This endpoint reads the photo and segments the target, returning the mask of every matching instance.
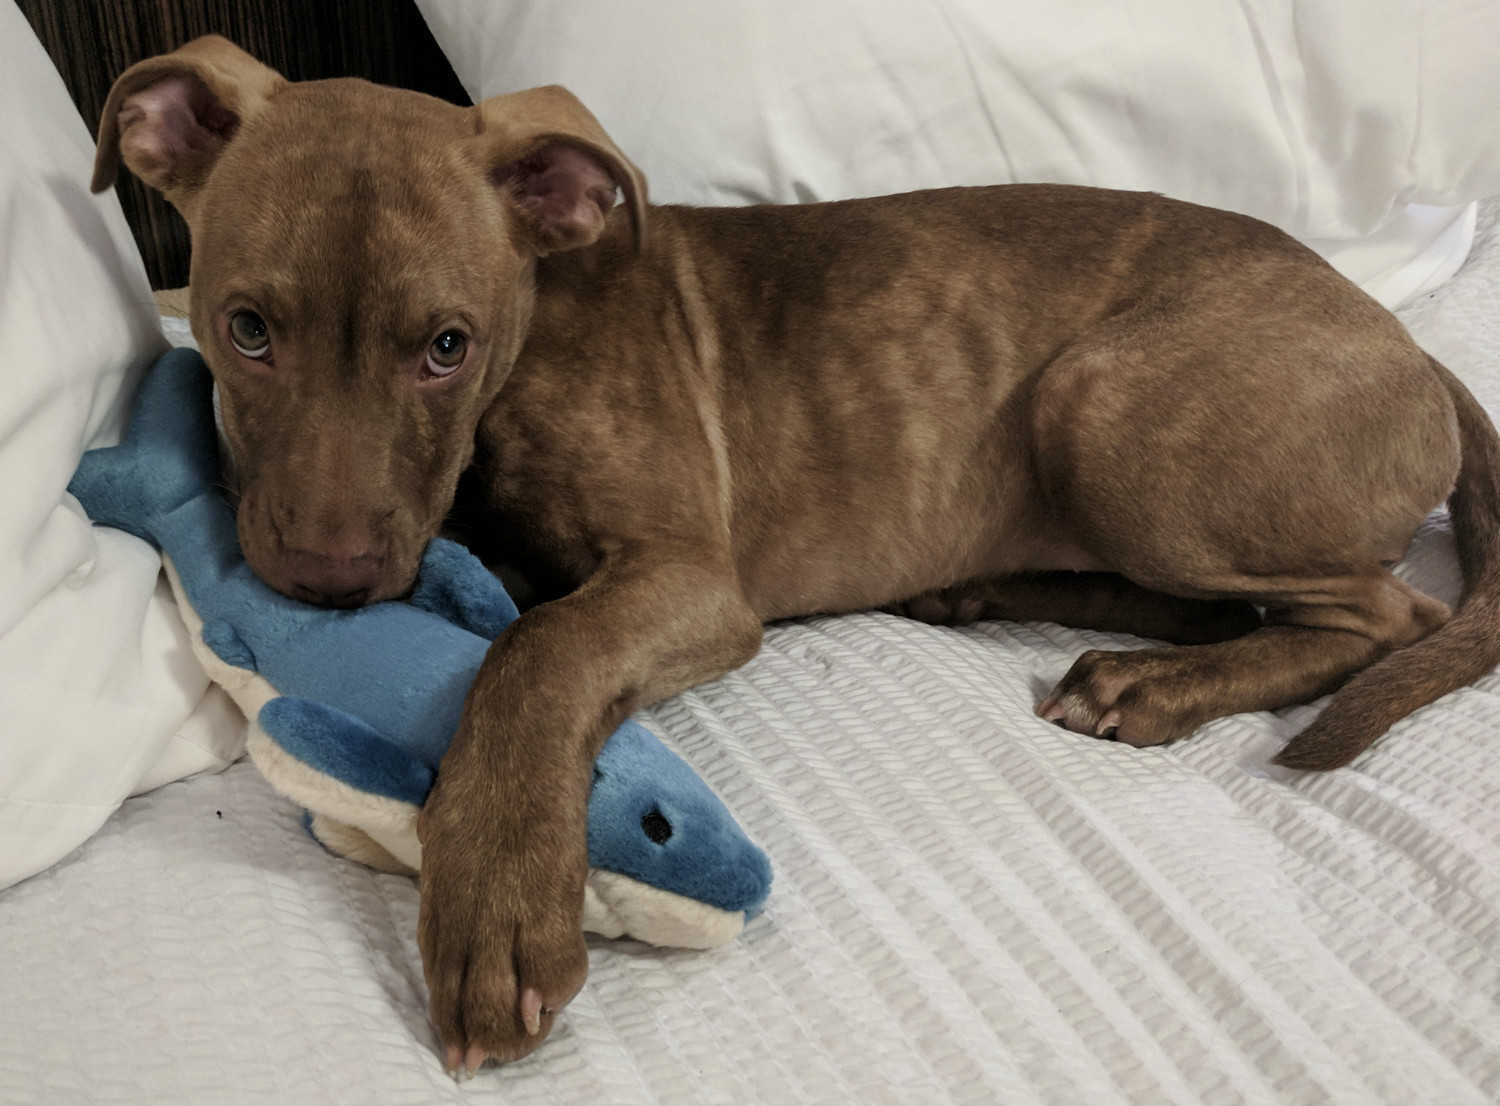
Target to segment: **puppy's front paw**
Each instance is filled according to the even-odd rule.
[[[466,1078],[488,1059],[504,1063],[525,1057],[547,1037],[559,1011],[580,991],[587,973],[587,951],[581,927],[587,859],[582,842],[561,842],[551,827],[538,827],[537,840],[522,842],[501,823],[485,822],[494,813],[451,801],[437,788],[429,798],[423,817],[423,852],[418,938],[430,995],[430,1015],[442,1039],[445,1068],[458,1078]]]

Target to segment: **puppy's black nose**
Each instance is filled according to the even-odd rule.
[[[367,602],[380,581],[384,557],[372,554],[338,557],[302,550],[288,550],[283,554],[288,594],[293,598],[315,605],[334,608],[356,608]]]

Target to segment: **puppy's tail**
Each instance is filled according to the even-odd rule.
[[[1356,675],[1335,694],[1323,712],[1274,757],[1272,762],[1296,769],[1327,770],[1342,766],[1364,751],[1401,718],[1447,693],[1481,678],[1500,664],[1500,438],[1487,414],[1464,385],[1433,358],[1428,359],[1452,396],[1458,422],[1462,461],[1449,504],[1465,592],[1456,614],[1434,633],[1406,648],[1398,650]]]

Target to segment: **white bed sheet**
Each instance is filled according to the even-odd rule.
[[[248,763],[129,800],[94,838],[57,866],[0,894],[0,1103],[1062,1103],[1485,1103],[1500,1099],[1500,685],[1493,675],[1406,720],[1352,768],[1324,776],[1274,778],[1260,766],[1316,708],[1229,717],[1171,749],[1139,751],[1071,736],[1032,717],[1033,703],[1083,647],[1129,644],[1125,637],[999,622],[956,631],[868,615],[778,625],[746,668],[649,711],[645,719],[702,772],[773,859],[777,879],[766,911],[734,944],[710,953],[666,952],[627,942],[592,942],[590,982],[537,1055],[458,1087],[442,1073],[426,1018],[413,883],[328,857],[301,829],[294,805],[271,793]],[[1500,412],[1500,205],[1483,206],[1476,250],[1455,281],[1403,313],[1419,338]],[[1404,571],[1423,587],[1451,600],[1457,584],[1449,533],[1438,518],[1421,535]]]

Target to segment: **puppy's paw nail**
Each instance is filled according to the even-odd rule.
[[[1036,715],[1046,721],[1061,724],[1066,712],[1060,703],[1060,697],[1052,696],[1043,701],[1036,709]]]
[[[444,1056],[444,1067],[447,1074],[456,1080],[461,1080],[463,1076],[462,1071],[462,1050],[457,1046],[451,1045],[446,1048]]]
[[[470,1045],[464,1060],[464,1073],[462,1077],[466,1080],[472,1078],[488,1057],[486,1051],[478,1045]]]
[[[527,988],[523,994],[521,1002],[521,1010],[522,1018],[528,1033],[534,1036],[540,1032],[541,1022],[541,1016],[545,1008],[539,991],[534,988]]]

